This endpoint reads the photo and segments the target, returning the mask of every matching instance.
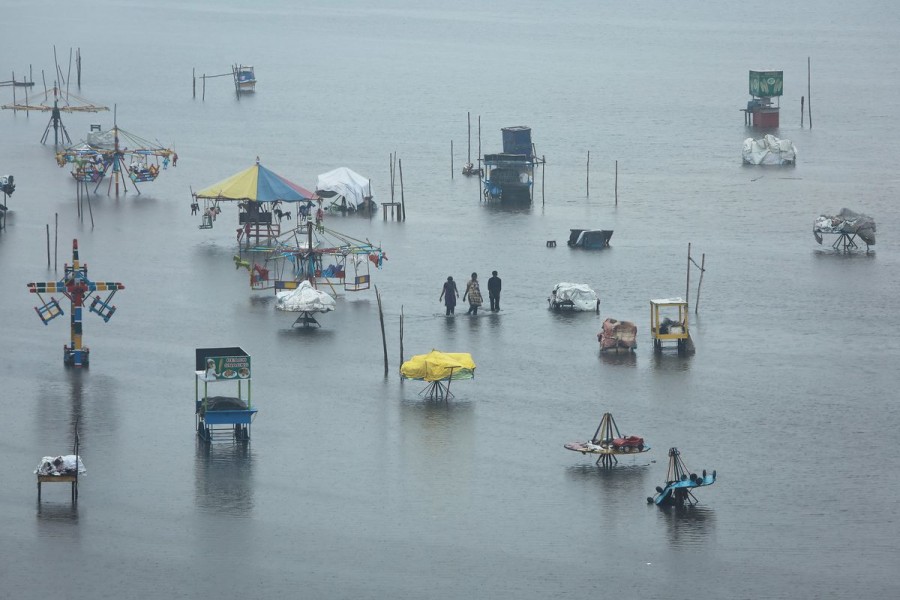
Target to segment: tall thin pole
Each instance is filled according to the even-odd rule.
[[[545,172],[545,168],[546,162],[545,155],[542,155],[542,207],[545,203],[544,184],[545,178],[544,176]]]
[[[390,173],[391,197],[391,201],[393,204],[395,197],[395,171],[396,173],[395,164],[395,153],[392,152],[390,155],[390,161],[389,165]]]
[[[479,173],[481,173],[482,164],[481,135],[481,118],[479,114],[478,119],[478,163]],[[484,177],[479,175],[479,188],[478,192],[479,196],[479,201],[483,200],[483,189]]]
[[[685,298],[685,302],[689,304],[689,288],[690,274],[691,252],[691,244],[689,241],[688,247],[687,264],[686,287]]]
[[[810,57],[808,57],[808,81],[807,104],[807,109],[809,118],[809,122],[810,130],[812,127],[811,104],[811,64]]]
[[[402,214],[402,219],[404,222],[406,217],[405,212],[405,203],[403,182],[402,171],[402,159],[398,159],[398,163],[400,182],[401,205],[400,210]]]
[[[81,67],[82,65],[80,51],[80,46],[76,52],[76,61],[77,83],[79,90],[81,86]]]
[[[49,228],[49,224],[47,224],[46,227],[46,234],[47,256],[47,267],[49,270],[50,266],[50,243]]]
[[[388,357],[385,333],[383,312],[382,307],[382,302],[380,293],[376,284],[375,289],[377,302],[378,306],[380,323],[383,343],[384,363],[384,376],[387,377],[389,368],[388,361]]]
[[[467,111],[467,158],[468,164],[472,164],[471,157],[471,122],[470,113],[471,112]]]
[[[589,199],[590,195],[589,177],[590,173],[590,151],[588,151],[587,154],[586,177],[586,190],[587,196]]]
[[[615,164],[615,185],[614,183],[615,204],[617,207],[618,201],[617,191],[618,185],[618,162],[616,159]]]
[[[55,215],[55,222],[54,245],[54,270],[57,271],[58,247],[58,211]]]
[[[399,334],[400,338],[400,360],[399,364],[403,365],[404,359],[403,336],[404,330],[404,322],[403,305],[401,305]]]
[[[698,283],[698,287],[697,298],[695,304],[695,314],[697,314],[698,309],[703,276],[705,272],[705,252],[702,254],[700,270],[701,272],[700,278]]]
[[[801,128],[803,128],[804,124],[804,111],[805,113],[804,103],[805,97],[801,95]]]
[[[455,178],[454,177],[454,173],[453,146],[453,141],[452,138],[450,142],[451,174],[451,179]]]

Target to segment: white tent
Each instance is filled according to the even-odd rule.
[[[316,193],[324,198],[343,197],[346,201],[348,208],[357,209],[367,198],[374,199],[368,179],[346,167],[340,167],[326,173],[317,176]]]

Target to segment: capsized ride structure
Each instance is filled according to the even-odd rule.
[[[47,325],[49,321],[64,314],[56,298],[52,296],[46,301],[40,294],[49,293],[62,293],[71,301],[70,316],[71,346],[64,346],[64,366],[87,367],[89,363],[90,349],[82,345],[82,312],[86,298],[91,292],[100,291],[109,292],[105,299],[101,299],[100,295],[95,296],[88,309],[108,322],[116,310],[116,306],[112,305],[111,301],[116,292],[125,288],[122,283],[106,281],[96,282],[89,279],[87,265],[79,263],[78,239],[73,241],[73,262],[64,266],[64,279],[54,282],[28,283],[29,293],[36,293],[43,306],[34,308],[43,324]]]
[[[618,463],[617,456],[643,453],[650,450],[650,446],[645,444],[643,437],[631,435],[627,436],[621,434],[611,413],[604,413],[592,439],[586,442],[573,442],[563,445],[566,449],[587,454],[599,455],[596,461],[597,466],[611,467]]]
[[[690,472],[685,465],[677,448],[673,447],[668,451],[669,461],[665,486],[656,486],[656,496],[646,498],[647,502],[659,506],[680,506],[697,504],[698,501],[692,492],[693,489],[714,484],[716,480],[716,470],[709,473],[704,469],[700,475]]]
[[[430,400],[448,400],[454,397],[449,388],[451,380],[462,380],[473,379],[476,366],[470,353],[450,353],[438,351],[433,349],[429,354],[415,355],[401,365],[400,371],[401,379],[409,379],[429,382],[427,387],[418,394]]]
[[[872,217],[858,213],[843,207],[837,215],[822,215],[815,219],[813,229],[814,238],[821,246],[825,234],[832,234],[837,235],[837,239],[832,243],[832,249],[840,251],[848,252],[858,249],[856,242],[857,237],[866,244],[866,252],[869,253],[869,247],[875,245],[876,224]]]
[[[570,229],[570,234],[567,243],[568,247],[590,249],[602,249],[610,246],[610,240],[613,234],[613,230],[591,229]]]

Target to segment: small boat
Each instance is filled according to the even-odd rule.
[[[236,65],[233,69],[235,80],[235,84],[239,93],[255,91],[256,79],[253,66],[245,65]]]
[[[598,230],[576,229],[570,229],[570,235],[567,243],[571,247],[579,247],[589,249],[602,249],[610,246],[610,239],[613,234],[613,230]]]

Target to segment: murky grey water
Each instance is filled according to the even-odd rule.
[[[63,6],[49,24],[38,5],[13,5],[17,25],[0,40],[0,68],[51,72],[54,41],[65,73],[69,46],[80,46],[84,62],[82,97],[117,107],[119,127],[176,147],[180,162],[137,194],[91,199],[95,226],[76,220],[74,183],[40,141],[48,115],[0,112],[0,170],[17,176],[8,226],[0,235],[3,406],[8,417],[0,423],[3,595],[11,598],[220,597],[411,598],[542,598],[613,593],[655,598],[896,596],[898,463],[896,389],[898,260],[895,158],[898,154],[898,8],[892,3],[712,6],[572,3],[563,11],[535,3],[435,8],[396,1],[382,6],[270,3],[258,8],[195,4]],[[260,161],[307,188],[321,172],[343,165],[371,177],[379,201],[390,198],[388,165],[392,150],[402,159],[407,222],[328,217],[331,228],[384,245],[389,259],[373,278],[383,296],[391,375],[385,378],[375,293],[346,294],[317,331],[291,329],[294,316],[274,311],[274,296],[249,291],[246,272],[234,269],[236,210],[225,211],[213,231],[201,231],[189,213],[190,192]],[[195,347],[240,345],[252,355],[257,416],[249,446],[199,445],[193,432],[193,355]],[[539,154],[547,156],[545,195],[528,210],[511,211],[480,205],[476,181],[450,175],[450,139],[458,172],[466,158],[466,110],[481,116],[483,152],[499,151],[501,126],[530,125]],[[86,315],[85,342],[93,349],[90,371],[63,369],[64,318],[41,326],[25,283],[58,278],[76,237],[93,278],[125,282],[110,323]],[[748,68],[784,69],[781,136],[792,139],[801,153],[796,169],[740,167]],[[708,266],[693,327],[695,357],[653,356],[648,331],[650,297],[684,295],[687,244]],[[474,354],[477,378],[452,384],[456,398],[444,405],[421,400],[419,382],[399,382],[399,316],[403,312],[405,355],[437,348]],[[813,217],[845,206],[874,216],[880,227],[874,255],[840,256],[816,244],[810,231]],[[612,411],[621,427],[644,436],[654,450],[607,473],[562,444],[590,437],[604,411]],[[661,512],[644,501],[665,478],[666,450],[676,445],[691,469],[718,469],[718,484],[697,493],[702,504],[688,512]],[[502,313],[445,319],[438,297],[442,281],[497,269],[503,279]],[[66,452],[77,420],[87,469],[76,510],[64,490],[47,486],[37,505],[33,471],[42,455]],[[587,282],[601,294],[601,314],[558,315],[546,311],[546,294],[557,281]],[[208,82],[205,102],[191,98],[190,72],[224,73],[232,62],[253,62],[260,81],[256,95],[236,101],[225,78]],[[635,356],[600,356],[595,334],[606,316],[636,321],[640,345]],[[615,229],[610,250],[574,252],[563,243],[571,226]],[[813,57],[813,130],[798,127],[808,56]],[[47,269],[45,227],[59,214],[58,268]],[[112,115],[65,115],[73,139]],[[590,198],[586,197],[585,162],[591,151]],[[613,198],[615,160],[618,164],[618,207]]]

